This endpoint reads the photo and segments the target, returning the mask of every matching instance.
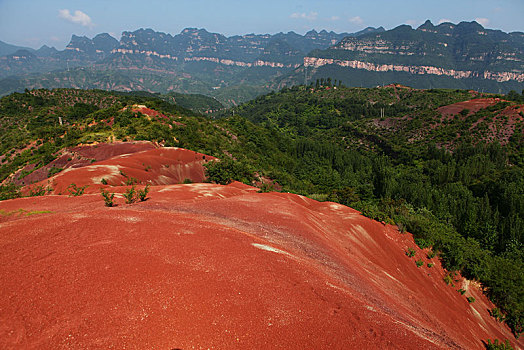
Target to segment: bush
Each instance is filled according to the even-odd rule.
[[[448,285],[454,286],[454,281],[452,275],[451,277],[451,273],[449,274],[448,274],[443,278],[444,282]]]
[[[44,187],[43,185],[39,185],[30,189],[29,195],[30,197],[37,196],[43,196],[52,191],[53,190],[49,187]]]
[[[146,184],[145,188],[142,190],[138,190],[137,194],[140,201],[145,201],[147,199],[147,195],[149,191],[149,184]]]
[[[113,199],[114,199],[115,194],[113,193],[108,193],[110,192],[103,190],[105,189],[100,189],[101,194],[103,197],[104,198],[105,206],[109,207],[113,207],[114,205]]]
[[[20,187],[15,185],[15,184],[10,183],[12,184],[0,185],[0,201],[3,200],[12,199],[21,197]]]
[[[420,267],[424,265],[424,264],[423,260],[420,259],[415,262],[417,267]]]
[[[409,257],[413,257],[417,254],[416,253],[415,249],[411,248],[407,248],[409,249],[404,253]]]
[[[466,298],[468,302],[469,303],[473,303],[475,300],[475,298],[470,296],[471,297],[468,297]]]
[[[431,246],[431,243],[426,240],[422,238],[415,238],[415,243],[422,249],[427,248]]]
[[[234,159],[226,158],[220,161],[214,161],[204,164],[205,170],[205,174],[208,180],[215,183],[226,185],[234,181],[238,181],[246,183],[250,183],[253,178],[252,173],[249,168],[245,163],[233,160]]]
[[[495,318],[498,322],[502,322],[505,320],[505,316],[501,311],[500,309],[496,307],[489,311],[489,312],[491,316]]]
[[[78,187],[75,183],[71,183],[68,187],[67,189],[70,194],[70,196],[79,196],[83,195],[85,190],[88,186],[89,185],[85,185],[81,187]]]
[[[127,189],[125,193],[123,195],[126,200],[126,204],[131,204],[135,202],[136,200],[136,196],[135,198],[136,192],[134,184],[131,188]]]
[[[130,204],[134,203],[138,201],[144,201],[147,199],[147,195],[149,191],[150,184],[146,184],[145,188],[143,189],[136,190],[134,185],[130,188],[126,190],[126,191],[123,195],[126,200],[126,204]]]
[[[495,339],[493,343],[491,340],[492,339],[489,339],[487,344],[486,345],[486,350],[513,350],[513,348],[510,344],[508,340],[505,340],[504,343],[501,342],[497,339]]]

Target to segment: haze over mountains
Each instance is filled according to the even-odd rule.
[[[313,82],[317,79],[330,77],[350,86],[373,86],[391,83],[400,83],[421,88],[441,87],[474,89],[495,92],[520,91],[524,86],[524,32],[507,33],[497,30],[486,29],[476,22],[444,23],[437,26],[428,21],[416,29],[403,25],[388,31],[370,27],[356,33],[338,33],[312,30],[303,35],[292,32],[273,34],[250,34],[227,37],[221,34],[208,32],[204,29],[187,28],[175,36],[145,28],[123,34],[119,41],[104,32],[91,39],[74,35],[64,51],[44,46],[37,51],[1,44],[0,52],[4,53],[0,60],[0,95],[31,88],[73,87],[128,91],[139,90],[164,93],[172,91],[213,95],[226,104],[235,104],[274,88]]]

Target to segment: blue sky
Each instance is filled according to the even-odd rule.
[[[252,33],[272,33],[294,31],[302,34],[311,29],[324,29],[339,32],[355,32],[368,26],[393,28],[401,24],[409,24],[416,27],[429,18],[435,25],[441,21],[455,22],[476,20],[486,27],[506,31],[524,31],[524,0],[405,0],[401,1],[387,0],[260,0],[256,1],[242,0],[141,0],[0,0],[0,40],[13,44],[37,48],[44,44],[63,50],[73,34],[92,37],[99,33],[107,32],[119,39],[122,31],[149,28],[167,33],[176,34],[186,27],[196,27],[229,35]]]

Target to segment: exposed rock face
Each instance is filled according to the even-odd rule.
[[[428,21],[416,29],[404,25],[382,33],[373,33],[354,38],[345,38],[339,43],[324,51],[315,51],[303,59],[305,67],[317,67],[331,65],[375,72],[404,72],[414,75],[429,75],[446,76],[456,79],[476,78],[501,82],[513,81],[520,83],[524,82],[524,33],[508,33],[483,28],[476,22],[462,22],[457,25],[445,23],[435,26]]]
[[[327,65],[334,65],[377,72],[405,72],[416,75],[426,75],[428,74],[442,76],[442,75],[449,76],[456,79],[471,78],[479,78],[504,82],[512,80],[519,82],[524,82],[524,73],[504,72],[494,72],[486,71],[482,72],[468,71],[463,71],[430,66],[409,66],[389,64],[378,64],[354,60],[342,60],[326,58],[304,57],[304,67],[314,67],[316,68]]]
[[[397,348],[402,349],[483,349],[486,339],[514,339],[504,325],[495,321],[487,312],[492,307],[475,284],[462,280],[455,289],[442,281],[445,272],[434,257],[431,269],[425,252],[417,248],[409,234],[401,234],[393,227],[367,219],[351,208],[287,193],[257,193],[257,189],[238,183],[225,186],[195,183],[153,186],[148,201],[127,205],[120,194],[130,187],[104,185],[106,190],[117,193],[115,208],[106,208],[97,188],[89,187],[87,193],[80,197],[50,196],[25,198],[0,202],[0,284],[0,348],[153,348],[302,349],[306,348],[369,349]],[[123,161],[139,180],[148,180],[151,171],[142,171],[140,162],[168,163],[174,160],[170,150],[155,149],[115,157],[91,165],[119,167]],[[77,181],[86,176],[91,180],[96,174],[86,167],[71,170],[66,174]],[[410,246],[425,263],[420,269],[404,252]],[[177,149],[192,162],[194,152]],[[465,296],[473,296],[477,301],[468,304]],[[459,286],[468,291],[464,296],[456,291]],[[152,157],[144,157],[148,152],[158,152]]]

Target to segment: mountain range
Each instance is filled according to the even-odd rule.
[[[524,32],[505,33],[499,30],[486,29],[476,22],[462,22],[457,25],[450,23],[442,23],[435,27],[429,20],[416,29],[403,25],[383,33],[371,33],[354,38],[346,37],[334,46],[324,50],[314,50],[304,58],[304,67],[309,70],[313,76],[318,73],[321,67],[319,76],[330,74],[344,81],[350,81],[354,84],[375,85],[382,83],[401,83],[422,88],[435,87],[448,87],[484,89],[494,92],[499,90],[518,89],[524,87]],[[302,79],[303,73],[296,79]]]
[[[203,29],[187,28],[175,35],[144,29],[123,32],[119,41],[106,33],[100,34],[91,39],[74,35],[65,49],[61,51],[44,46],[38,50],[16,47],[0,42],[0,53],[10,52],[0,57],[0,95],[25,89],[65,87],[133,91],[200,93],[214,96],[226,105],[233,105],[275,88],[313,82],[317,79],[330,77],[350,86],[373,86],[398,83],[419,88],[461,88],[503,93],[524,88],[524,32],[505,33],[499,30],[486,29],[476,22],[443,23],[436,26],[427,21],[417,29],[404,25],[389,30],[370,27],[355,33],[340,33],[312,30],[303,35],[292,32],[272,34],[253,34],[226,36]]]

